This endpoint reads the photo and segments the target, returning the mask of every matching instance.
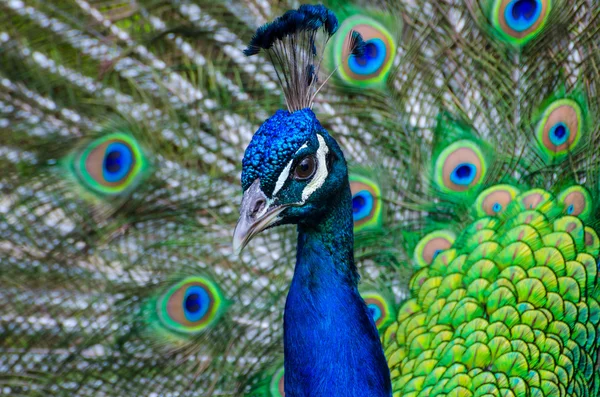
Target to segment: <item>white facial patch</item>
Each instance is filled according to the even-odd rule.
[[[294,159],[293,159],[288,162],[288,163],[279,176],[272,194],[272,198],[273,196],[274,198],[281,188],[282,188],[289,177],[290,171],[294,161]],[[307,147],[307,144],[305,143],[297,150],[296,154],[302,150]]]
[[[316,154],[317,156],[317,169],[315,174],[313,178],[304,189],[302,193],[302,203],[306,202],[306,201],[311,195],[313,193],[322,186],[326,179],[328,175],[328,173],[326,161],[326,157],[329,151],[329,149],[321,135],[317,135],[319,143],[319,147]]]

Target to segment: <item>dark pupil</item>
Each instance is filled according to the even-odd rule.
[[[310,177],[313,171],[314,165],[313,159],[311,157],[307,157],[300,162],[296,168],[296,173],[298,177],[303,178],[305,178]]]
[[[566,134],[566,129],[564,126],[560,125],[561,126],[556,127],[555,132],[556,137],[560,139],[562,139]]]
[[[115,173],[119,171],[121,167],[121,154],[120,152],[115,150],[116,151],[111,151],[105,158],[104,162],[105,168],[109,173]]]
[[[360,196],[357,196],[352,199],[353,211],[353,213],[357,213],[358,212],[363,208],[365,204],[365,200],[364,197]]]
[[[193,293],[187,296],[185,303],[185,307],[188,312],[195,313],[199,311],[201,306],[199,300],[199,296],[197,293]]]
[[[376,313],[376,311],[374,307],[369,306],[368,308],[370,312],[372,317],[374,317]]]
[[[457,176],[462,179],[465,178],[469,177],[471,173],[471,169],[470,167],[466,165],[461,165],[456,171]]]
[[[364,56],[356,58],[356,62],[362,66],[363,66],[371,59],[375,58],[377,55],[377,49],[376,45],[371,42],[367,42],[365,46]]]
[[[531,19],[535,13],[537,9],[537,4],[536,0],[518,0],[515,4],[512,10],[512,14],[513,18],[518,19],[522,16],[527,20]]]

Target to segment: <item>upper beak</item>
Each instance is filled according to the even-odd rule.
[[[260,188],[260,182],[258,178],[244,193],[240,210],[240,217],[234,231],[233,240],[233,246],[234,252],[238,255],[253,237],[273,224],[280,219],[279,214],[286,209],[289,205],[270,205],[266,196]]]

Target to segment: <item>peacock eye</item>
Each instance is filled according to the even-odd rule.
[[[121,194],[130,189],[141,179],[147,167],[147,161],[140,146],[132,137],[124,133],[112,133],[90,142],[77,153],[69,157],[70,167],[79,182],[87,189],[95,193],[106,196],[113,196]]]
[[[337,60],[335,65],[340,65],[339,70],[340,77],[347,83],[361,87],[372,87],[385,81],[393,65],[396,52],[396,46],[393,33],[375,19],[362,15],[355,15],[345,20],[334,38],[334,45],[332,46],[333,58]],[[352,31],[360,33],[365,42],[365,50],[363,56],[350,56]]]
[[[301,181],[306,180],[312,177],[316,171],[317,165],[317,160],[312,154],[301,159],[297,164],[294,170],[294,174],[293,175],[294,179]]]
[[[382,210],[381,191],[379,186],[375,181],[361,175],[351,174],[349,178],[352,195],[352,202],[354,226],[354,231],[357,232],[362,230],[373,229],[380,227],[382,223]]]
[[[484,217],[485,216],[496,216],[503,212],[513,200],[519,192],[518,189],[510,185],[504,184],[493,186],[483,191],[478,197],[475,203],[475,208],[477,212],[478,216]]]
[[[562,191],[558,196],[558,201],[564,205],[564,212],[568,215],[576,216],[584,220],[588,218],[592,212],[592,198],[589,192],[584,187],[576,185]]]
[[[221,292],[217,285],[207,278],[201,277],[188,277],[172,287],[162,296],[157,300],[157,309],[158,317],[165,326],[176,332],[191,334],[201,331],[215,324],[224,307],[224,300]]]
[[[562,158],[575,150],[582,137],[584,129],[582,109],[578,103],[569,99],[559,99],[550,104],[546,109],[537,128],[537,139],[543,154],[550,159],[558,159]]]

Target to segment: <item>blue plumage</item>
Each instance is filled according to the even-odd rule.
[[[300,226],[299,231],[296,268],[287,301],[284,317],[285,376],[286,396],[293,397],[307,396],[370,397],[391,396],[391,389],[389,372],[373,319],[357,289],[358,275],[353,258],[353,227],[351,202],[349,186],[345,186],[342,195],[336,200],[329,203],[327,216],[315,227]]]

